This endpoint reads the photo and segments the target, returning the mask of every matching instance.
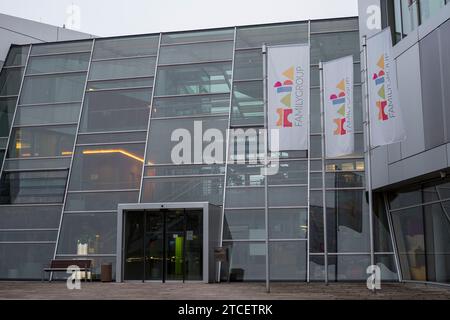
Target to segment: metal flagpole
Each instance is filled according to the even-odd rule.
[[[372,192],[371,169],[371,137],[370,126],[369,105],[370,101],[369,92],[368,56],[367,49],[367,36],[363,36],[363,49],[365,69],[365,110],[366,142],[365,151],[367,158],[366,178],[368,189],[369,221],[370,243],[370,261],[371,265],[375,265],[374,250],[373,218],[373,201]]]
[[[323,217],[323,229],[324,251],[324,279],[326,284],[328,285],[328,258],[327,235],[327,227],[326,204],[326,194],[325,179],[326,175],[325,156],[325,127],[324,104],[324,99],[323,76],[323,63],[319,62],[320,88],[320,101],[321,123],[322,128],[321,133],[322,155],[321,159],[322,163],[322,195]]]
[[[266,260],[266,289],[267,293],[270,293],[270,272],[269,245],[268,206],[268,183],[267,179],[268,155],[268,111],[267,88],[267,47],[264,43],[262,47],[263,61],[263,88],[264,112],[265,134],[264,133],[265,141],[264,163],[265,171],[264,183],[265,199],[265,228]]]

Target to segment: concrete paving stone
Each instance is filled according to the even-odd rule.
[[[310,300],[314,299],[333,300],[351,299],[364,300],[370,299],[419,300],[429,299],[450,300],[450,288],[431,285],[395,283],[382,283],[382,289],[374,293],[370,292],[363,283],[332,283],[328,285],[321,283],[271,283],[271,294],[265,293],[265,283],[221,283],[217,284],[187,283],[104,283],[97,282],[81,284],[81,290],[68,290],[64,282],[37,282],[9,281],[0,283],[0,299],[43,299],[47,300],[74,299],[90,300],[111,299],[182,300],[186,299],[201,300],[214,300],[218,299],[231,300],[264,300],[268,299],[281,300],[287,299],[292,300]]]

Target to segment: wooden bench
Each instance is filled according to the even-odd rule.
[[[92,260],[85,259],[81,259],[77,260],[75,259],[73,260],[51,260],[50,267],[46,268],[43,269],[42,274],[42,281],[44,281],[45,273],[46,272],[67,272],[67,268],[70,266],[77,266],[81,270],[79,271],[84,271],[85,276],[85,280],[87,283],[88,273],[89,272],[91,272]],[[51,276],[49,276],[49,283],[51,280]],[[92,274],[91,277],[90,281],[92,281]]]

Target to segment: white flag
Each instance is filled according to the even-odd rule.
[[[325,134],[326,157],[330,158],[348,155],[354,153],[354,133],[353,90],[354,81],[353,72],[353,56],[350,56],[324,63],[323,66],[323,87]]]
[[[291,46],[275,46],[267,48],[268,62],[268,82],[267,86],[268,94],[268,130],[279,129],[279,145],[273,144],[269,141],[269,151],[308,150],[308,142],[309,96],[310,86],[309,82],[310,54],[310,50],[309,45],[295,45]]]
[[[371,135],[371,145],[372,147],[390,144],[403,141],[406,137],[402,114],[398,96],[396,69],[392,48],[391,33],[389,27],[373,37],[368,39],[367,43],[369,90],[369,115]]]

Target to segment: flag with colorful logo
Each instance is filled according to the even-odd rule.
[[[391,33],[389,27],[371,38],[367,39],[367,51],[369,102],[369,115],[371,135],[371,146],[373,147],[390,144],[402,141],[406,138],[406,134],[403,121],[402,112],[398,97],[396,69],[395,64],[392,47]]]
[[[344,156],[354,153],[354,130],[353,95],[354,76],[353,75],[353,57],[350,56],[324,63],[323,64],[323,86],[325,137],[326,158],[330,158]]]
[[[268,96],[268,130],[279,129],[279,144],[276,146],[269,141],[269,151],[307,150],[308,146],[309,93],[310,90],[309,79],[310,52],[309,45],[294,45],[290,46],[275,46],[267,48],[268,83],[267,84]]]

